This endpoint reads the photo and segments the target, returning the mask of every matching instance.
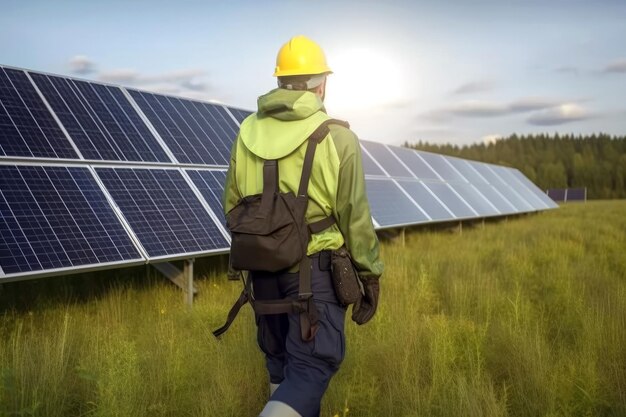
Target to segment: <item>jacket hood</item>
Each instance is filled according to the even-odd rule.
[[[299,147],[318,126],[325,120],[329,118],[325,112],[321,98],[312,92],[281,89],[275,89],[258,98],[258,111],[247,118],[241,125],[240,135],[243,145],[252,153],[263,159],[279,159],[289,154]]]
[[[309,91],[296,91],[278,88],[264,95],[260,96],[257,101],[259,115],[268,116],[280,120],[289,121],[305,119],[317,112],[323,109],[323,102],[319,96]]]

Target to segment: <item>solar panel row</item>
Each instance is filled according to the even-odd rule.
[[[228,250],[229,242],[221,201],[230,151],[240,123],[251,113],[246,110],[0,66],[0,266],[0,279],[12,279],[96,268],[185,258]],[[548,208],[556,205],[517,170],[371,142],[362,141],[363,164],[373,219],[377,228],[395,227],[431,222],[501,215]]]
[[[456,158],[368,141],[361,141],[363,153],[363,163],[370,203],[372,207],[372,216],[379,228],[399,227],[409,224],[487,217],[542,210],[558,207],[520,172],[515,169]],[[394,205],[387,204],[394,200]]]

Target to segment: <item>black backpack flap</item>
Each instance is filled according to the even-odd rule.
[[[306,249],[302,242],[308,242],[308,229],[301,225],[307,201],[306,197],[296,198],[293,193],[277,193],[272,196],[271,209],[265,218],[257,218],[262,204],[262,195],[255,195],[244,198],[227,216],[227,225],[231,232],[232,239],[231,246],[231,254],[232,264],[235,269],[246,270],[256,270],[274,272],[286,269],[298,263],[305,253]]]

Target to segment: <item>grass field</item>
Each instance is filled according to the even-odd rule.
[[[347,321],[347,357],[324,399],[322,416],[626,416],[626,200],[567,205],[558,210],[465,228],[461,232],[416,230],[407,234],[405,245],[389,241],[381,246],[386,269],[382,284],[382,304],[374,322],[360,328]],[[256,416],[266,400],[267,384],[262,358],[257,348],[251,310],[247,307],[221,342],[214,339],[209,331],[220,325],[240,289],[238,283],[226,282],[222,257],[196,263],[199,293],[192,311],[184,306],[182,292],[158,275],[141,268],[2,285],[0,292],[0,416]]]

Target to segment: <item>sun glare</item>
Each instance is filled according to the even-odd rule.
[[[371,109],[390,105],[404,99],[402,86],[404,82],[398,63],[394,61],[384,54],[372,49],[361,48],[357,49],[338,51],[328,56],[328,62],[334,73],[329,77],[327,93],[327,104],[329,108],[340,110],[354,110]]]

